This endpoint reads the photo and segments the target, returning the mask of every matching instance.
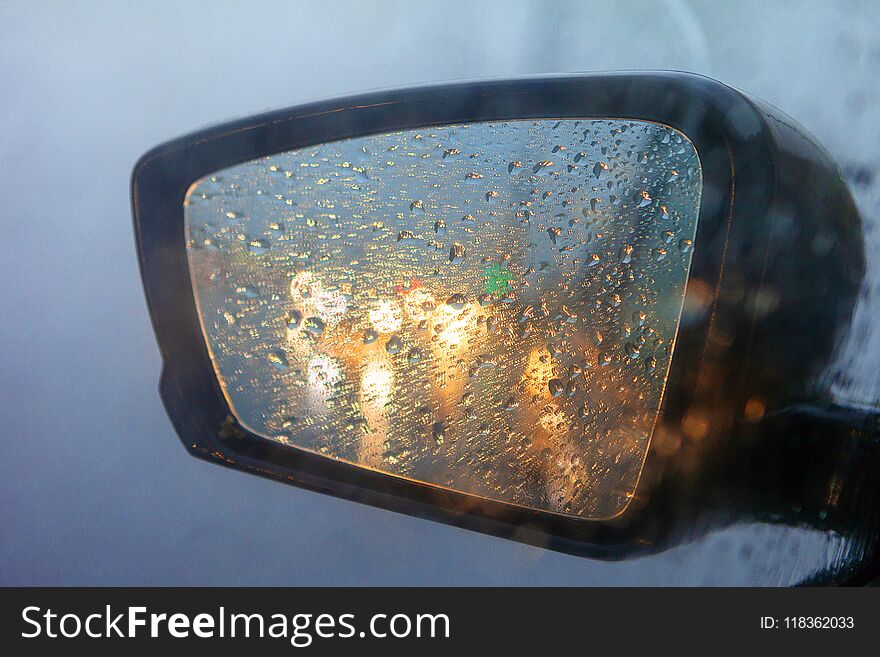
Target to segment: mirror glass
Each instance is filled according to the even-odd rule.
[[[526,120],[433,127],[357,138],[281,153],[221,170],[194,183],[184,200],[189,264],[203,330],[219,381],[240,424],[268,439],[382,472],[515,505],[584,518],[610,518],[622,512],[634,494],[657,417],[682,308],[703,183],[697,152],[684,135],[656,122],[609,120]]]

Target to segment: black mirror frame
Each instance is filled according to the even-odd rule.
[[[706,389],[705,367],[756,353],[755,338],[737,354],[712,337],[727,316],[738,335],[755,327],[755,319],[744,318],[735,298],[724,294],[726,281],[764,283],[773,270],[754,266],[768,256],[773,213],[786,205],[799,206],[795,190],[787,189],[784,167],[794,159],[811,164],[813,175],[832,181],[821,203],[837,203],[840,241],[851,250],[853,274],[845,281],[839,306],[819,319],[813,346],[818,361],[828,361],[853,303],[864,268],[859,224],[849,196],[830,160],[803,131],[775,111],[718,82],[697,75],[664,72],[599,74],[462,83],[377,92],[280,110],[220,125],[169,142],[146,153],[133,168],[131,194],[137,245],[147,302],[164,362],[160,391],[169,415],[185,447],[197,457],[310,489],[408,514],[571,553],[603,558],[620,558],[639,551],[663,548],[677,526],[675,493],[657,493],[649,504],[635,504],[622,514],[609,520],[588,520],[531,510],[411,481],[345,463],[259,437],[236,423],[216,377],[200,326],[187,261],[184,230],[184,198],[192,183],[210,173],[244,161],[325,142],[386,132],[446,124],[523,119],[624,119],[654,121],[679,130],[693,142],[702,163],[704,185],[690,280],[703,281],[715,294],[706,321],[680,327],[658,424],[677,428],[691,407],[718,394]],[[760,387],[770,409],[824,399],[822,384],[811,371],[803,373],[804,386],[793,391],[773,383],[770,376],[731,386],[723,406],[737,416],[750,391]],[[652,479],[663,466],[650,452],[643,473]],[[806,222],[824,222],[816,208],[805,212]]]

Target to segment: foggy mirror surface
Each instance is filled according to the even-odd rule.
[[[652,121],[606,120],[527,120],[442,126],[356,138],[278,154],[227,168],[194,183],[184,201],[188,256],[202,327],[219,381],[239,423],[267,439],[382,472],[515,505],[584,518],[608,518],[623,512],[635,491],[658,412],[680,319],[703,183],[698,155],[683,134]]]

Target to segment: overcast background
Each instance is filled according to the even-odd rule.
[[[880,249],[874,223],[880,204],[876,168],[880,161],[880,1],[819,2],[730,1],[544,2],[409,1],[389,2],[4,2],[0,6],[0,493],[0,584],[661,584],[690,583],[786,584],[806,576],[840,549],[837,537],[803,529],[752,525],[729,528],[700,540],[713,543],[711,561],[693,544],[634,561],[609,564],[566,556],[314,494],[204,463],[185,454],[156,393],[161,363],[142,294],[131,225],[128,190],[130,170],[140,154],[161,141],[223,119],[372,88],[457,79],[596,70],[657,68],[699,71],[765,99],[789,113],[820,138],[849,175],[867,224],[871,251]],[[880,333],[866,329],[877,290],[868,288],[859,312],[864,341],[843,358],[862,391],[839,390],[842,399],[876,394]]]

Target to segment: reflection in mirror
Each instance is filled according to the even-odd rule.
[[[609,518],[623,511],[634,494],[660,405],[684,297],[702,188],[700,162],[691,143],[676,130],[651,122],[610,120],[530,120],[445,126],[357,138],[279,154],[231,167],[195,182],[184,201],[189,261],[203,330],[219,380],[239,423],[265,438],[387,473],[515,505],[584,518]]]

